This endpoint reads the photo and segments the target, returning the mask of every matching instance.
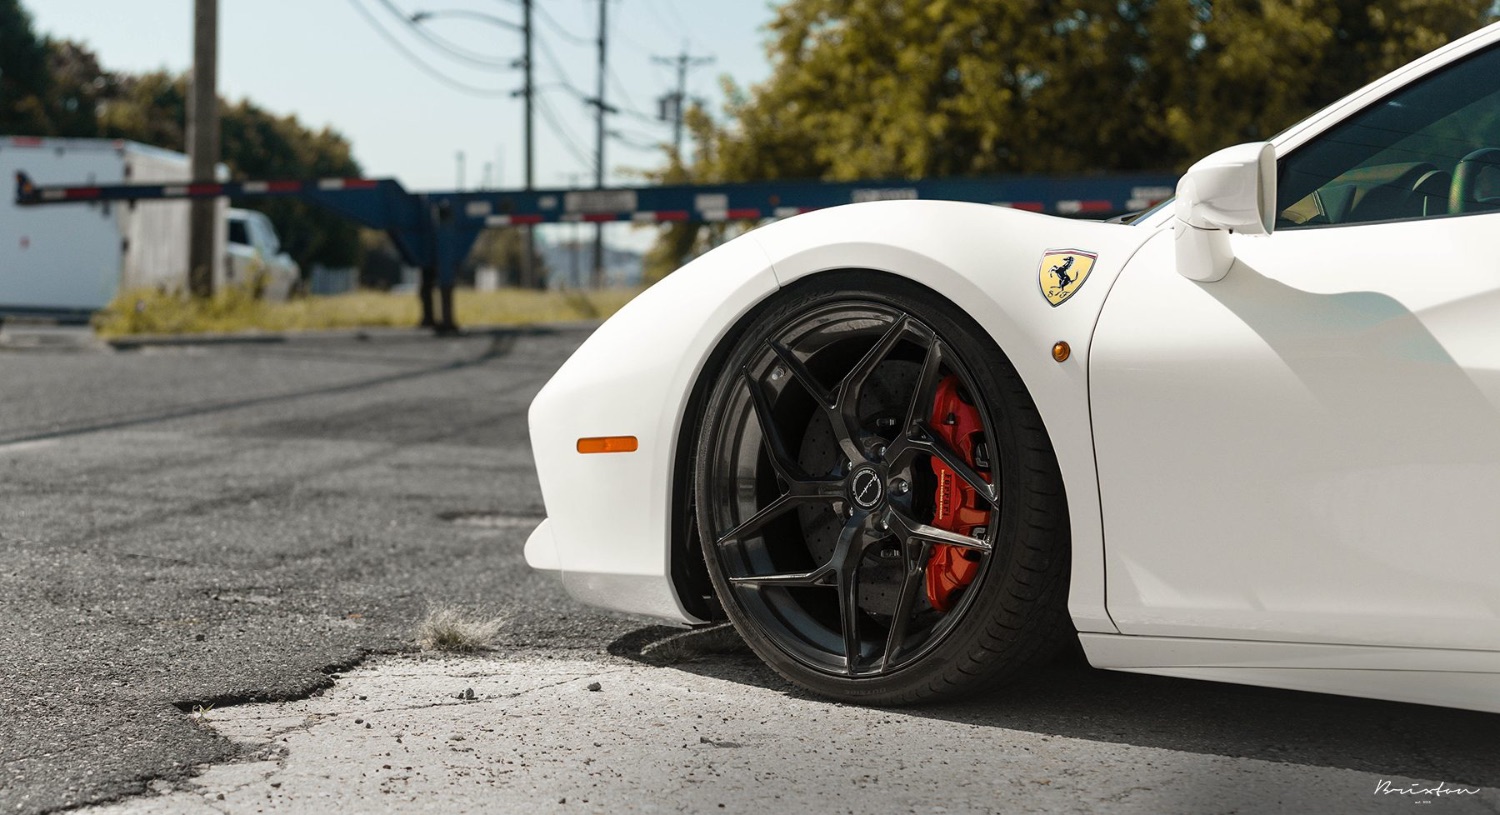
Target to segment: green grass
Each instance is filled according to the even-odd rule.
[[[181,334],[259,331],[276,332],[346,328],[417,326],[421,313],[417,295],[366,291],[334,296],[308,296],[277,304],[258,300],[242,289],[232,289],[207,300],[197,300],[179,294],[145,290],[123,292],[93,319],[95,331],[105,338],[144,334]],[[484,292],[462,289],[455,292],[455,309],[459,325],[517,325],[608,317],[639,293],[640,289],[611,289],[599,291],[540,291],[512,289]]]

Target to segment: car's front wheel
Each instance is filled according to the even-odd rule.
[[[928,290],[888,276],[854,272],[825,275],[783,293],[742,330],[707,400],[698,440],[694,483],[699,529],[713,586],[730,619],[759,656],[788,679],[826,696],[876,705],[922,701],[1011,675],[1047,656],[1069,631],[1066,609],[1068,525],[1062,484],[1048,438],[1028,392],[1003,354],[971,319]]]

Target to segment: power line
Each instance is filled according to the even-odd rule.
[[[584,102],[588,102],[583,92],[574,86],[562,81],[555,81],[537,84],[534,89],[541,92],[550,91],[563,91],[572,96]]]
[[[473,86],[448,76],[429,64],[419,56],[410,50],[383,26],[359,0],[349,0],[350,4],[376,31],[389,44],[422,71],[441,83],[457,91],[484,98],[498,98],[511,96],[511,91]]]
[[[578,87],[571,79],[557,56],[543,40],[537,39],[544,56],[553,69],[559,76],[559,81],[547,84],[546,89],[564,90],[586,105],[593,106],[598,104],[597,100]],[[624,83],[612,69],[608,69],[607,75],[626,102],[626,107],[611,106],[610,112],[621,113],[645,123],[656,125],[661,122],[637,108],[629,97]]]
[[[656,0],[644,0],[644,4],[652,16],[656,18],[664,27],[676,29],[678,34],[686,38],[689,33],[686,27],[680,23],[680,14],[676,14],[678,21],[670,21],[661,13]],[[672,8],[675,14],[675,7]]]
[[[691,31],[691,27],[682,15],[674,0],[664,0],[672,15],[681,25],[680,31],[686,36]]]
[[[669,82],[671,78],[671,74],[659,65],[650,61],[653,51],[625,32],[623,26],[613,33],[627,46],[645,58],[656,73],[659,80]]]
[[[576,84],[572,82],[571,78],[567,73],[561,62],[544,39],[537,38],[536,43],[541,49],[543,55],[551,65],[563,85],[582,99],[586,100],[587,94],[577,88]]]
[[[465,48],[428,30],[397,7],[389,0],[375,0],[379,4],[440,53],[450,58],[490,70],[514,70],[516,66],[514,61],[502,61]]]
[[[649,60],[653,54],[653,49],[643,44],[625,31],[624,27],[619,27],[611,33],[625,45]],[[663,27],[675,29],[686,38],[686,32],[674,21],[668,20],[650,0],[645,0],[644,5]],[[649,63],[663,81],[670,81],[670,74],[659,65],[654,63]]]
[[[625,132],[618,129],[608,130],[608,135],[625,146],[644,151],[657,151],[668,144],[661,140],[653,140],[649,137],[638,134]]]
[[[652,53],[651,49],[645,46],[624,31],[623,27],[613,32],[625,45],[641,54],[643,56],[649,57]]]
[[[631,97],[625,84],[611,68],[607,72],[615,90],[619,92],[625,103],[621,106],[616,106],[614,111],[626,115],[643,123],[654,125],[662,124],[661,120],[640,110]]]
[[[541,6],[537,6],[535,10],[548,25],[559,35],[565,39],[577,45],[590,46],[594,44],[590,38],[575,34],[567,29]]]
[[[563,147],[588,170],[593,171],[594,165],[583,148],[576,143],[566,129],[559,123],[555,113],[542,96],[537,96],[537,108],[542,114],[543,119]]]
[[[608,79],[612,82],[615,89],[619,93],[627,108],[635,108],[633,100],[629,95],[628,90],[625,85],[620,79],[612,67],[607,68]]]

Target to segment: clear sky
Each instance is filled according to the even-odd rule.
[[[350,139],[367,176],[396,176],[410,189],[449,189],[459,182],[456,153],[466,153],[464,187],[478,187],[488,162],[496,166],[491,184],[517,188],[523,182],[522,101],[509,95],[521,85],[521,72],[503,66],[521,55],[521,34],[494,24],[461,17],[433,18],[422,24],[429,34],[501,67],[481,67],[433,46],[391,9],[405,13],[462,9],[520,22],[518,0],[220,0],[220,95],[230,99],[245,97],[278,114],[293,113],[310,126],[330,125]],[[715,64],[689,72],[689,95],[707,98],[716,112],[721,100],[718,78],[725,73],[744,85],[760,81],[770,73],[763,48],[764,28],[772,14],[768,0],[609,0],[609,73],[606,100],[629,112],[610,117],[610,127],[641,146],[671,139],[671,127],[656,121],[657,98],[676,86],[675,70],[653,64],[652,55],[713,55]],[[563,186],[575,177],[590,183],[595,140],[592,112],[566,84],[592,97],[596,89],[599,0],[536,0],[538,112],[536,185]],[[41,33],[86,42],[108,70],[189,69],[192,49],[192,0],[21,0]],[[610,139],[605,152],[610,183],[630,183],[628,169],[660,166],[661,152]],[[461,91],[425,72],[380,34],[383,30],[448,80],[479,88],[484,95]]]

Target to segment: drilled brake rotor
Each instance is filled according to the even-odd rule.
[[[920,363],[903,360],[890,360],[880,364],[861,398],[858,413],[862,429],[893,437],[920,373]],[[861,564],[859,606],[866,613],[887,617],[895,612],[903,579],[900,558],[880,558],[880,547],[873,547]],[[803,435],[798,462],[809,472],[829,472],[843,463],[839,442],[828,420],[820,414],[812,416]],[[815,562],[827,561],[834,550],[844,519],[826,506],[799,507],[799,517],[809,550]],[[917,478],[916,495],[925,496],[931,493],[930,474],[923,476],[923,468],[915,468]]]

